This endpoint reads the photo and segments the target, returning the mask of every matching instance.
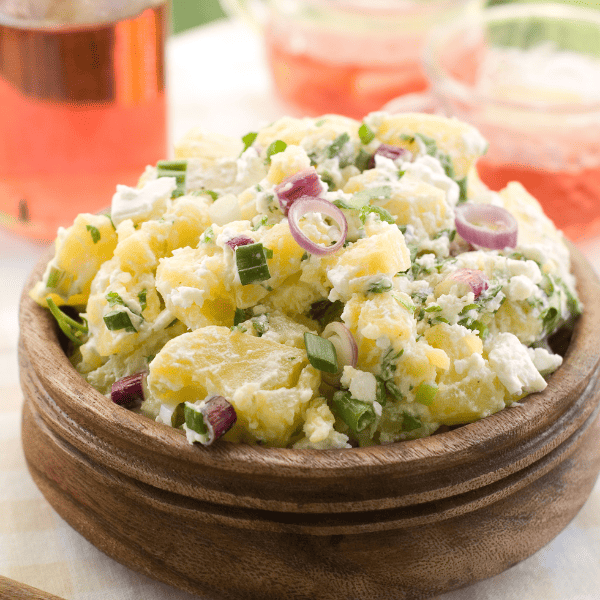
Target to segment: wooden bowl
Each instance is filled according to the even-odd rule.
[[[66,359],[53,318],[23,293],[20,315],[20,372],[24,395],[23,442],[29,468],[38,487],[60,515],[99,549],[128,567],[179,588],[214,600],[269,599],[373,600],[426,598],[498,574],[547,544],[573,519],[591,492],[600,467],[599,383],[600,361],[600,285],[595,273],[579,252],[571,248],[584,312],[576,325],[563,365],[550,379],[548,389],[488,418],[430,438],[377,447],[322,451],[261,448],[219,442],[208,448],[189,445],[182,433],[115,405],[85,382]],[[25,289],[29,289],[42,273],[49,256],[37,266]]]

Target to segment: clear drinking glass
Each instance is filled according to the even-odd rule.
[[[141,0],[124,3],[113,0],[68,2],[29,2],[22,0],[0,0],[0,181],[0,225],[29,237],[42,240],[54,239],[58,226],[70,224],[78,212],[94,212],[108,205],[118,183],[134,185],[146,166],[165,156],[167,146],[164,45],[168,22],[168,8],[163,0]]]
[[[220,0],[228,13],[244,16],[263,30],[266,50],[276,93],[294,112],[313,116],[326,113],[338,113],[359,118],[396,96],[426,89],[428,84],[420,59],[424,39],[434,25],[448,21],[463,12],[480,8],[480,0],[261,0]]]
[[[600,233],[600,11],[559,4],[534,4],[494,6],[477,16],[458,20],[433,33],[424,51],[424,65],[431,82],[430,93],[392,100],[385,108],[392,111],[423,110],[451,115],[475,125],[489,142],[489,149],[477,166],[481,177],[492,189],[499,190],[512,180],[520,181],[542,204],[546,212],[569,238],[576,240]]]

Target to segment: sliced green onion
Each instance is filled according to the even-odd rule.
[[[88,328],[85,324],[79,323],[64,313],[54,302],[50,296],[46,298],[47,305],[51,313],[54,317],[63,333],[73,342],[79,345],[83,344],[85,341],[82,337],[88,333]]]
[[[235,249],[236,264],[241,284],[246,285],[262,281],[267,280],[271,277],[266,261],[266,256],[262,243],[256,243],[239,246]]]
[[[171,416],[171,427],[178,428],[185,423],[185,403],[182,402],[175,407]]]
[[[366,123],[362,123],[358,131],[359,136],[361,140],[362,144],[367,145],[375,138],[375,134]]]
[[[157,174],[159,178],[160,177],[174,177],[178,186],[185,182],[186,175],[186,171],[173,170],[169,170],[165,169],[163,170],[159,170]]]
[[[331,408],[334,415],[343,421],[355,434],[359,433],[374,422],[376,417],[372,404],[354,399],[349,392],[339,391],[333,394]]]
[[[438,386],[435,384],[431,384],[422,382],[418,387],[415,393],[415,400],[419,403],[428,406],[432,404],[437,394],[438,390]]]
[[[190,191],[190,195],[197,197],[204,195],[208,195],[213,201],[217,200],[219,196],[218,193],[212,190],[207,190],[204,189],[200,190],[195,190],[191,192]]]
[[[339,369],[335,347],[332,342],[317,335],[309,332],[304,332],[304,338],[307,355],[310,363],[315,368],[326,373],[337,373]]]
[[[56,267],[51,267],[48,277],[46,285],[47,288],[52,289],[57,288],[63,279],[65,275],[65,271],[55,268]]]
[[[180,319],[176,318],[168,324],[165,328],[166,329],[173,327],[179,320]]]
[[[125,311],[114,311],[104,316],[103,319],[107,328],[112,331],[122,330],[123,329],[127,332],[137,332],[131,321],[129,314]]]
[[[287,147],[287,144],[281,140],[274,140],[269,146],[266,151],[267,161],[270,163],[272,155],[283,152]]]
[[[87,226],[86,224],[86,229],[90,232],[92,239],[93,243],[95,244],[101,239],[101,235],[99,230],[95,226],[88,224]]]
[[[188,161],[185,159],[177,159],[170,161],[166,160],[162,160],[158,161],[157,166],[157,170],[178,171],[187,171]]]
[[[185,423],[188,428],[201,435],[208,435],[208,429],[204,421],[204,417],[200,409],[188,403],[185,403],[184,408],[184,413]]]

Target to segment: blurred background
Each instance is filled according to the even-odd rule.
[[[173,32],[178,33],[199,25],[207,23],[226,16],[218,0],[173,0]],[[563,3],[581,6],[586,6],[600,8],[600,0],[562,0]],[[540,0],[488,0],[487,4],[490,5],[504,4],[514,2],[536,2]]]
[[[173,33],[178,33],[199,25],[201,25],[226,16],[220,5],[218,0],[173,0],[172,17],[172,21]]]

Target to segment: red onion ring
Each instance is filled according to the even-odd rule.
[[[337,206],[326,200],[321,198],[305,196],[298,199],[294,202],[289,210],[288,219],[290,231],[295,240],[303,249],[312,254],[323,256],[337,252],[342,247],[345,242],[348,230],[348,224],[342,211]],[[300,228],[299,223],[300,217],[310,213],[321,213],[327,215],[337,222],[341,233],[341,237],[334,245],[326,247],[320,245],[312,241],[304,234]]]
[[[481,204],[465,203],[455,208],[455,224],[457,232],[464,240],[474,245],[491,249],[500,250],[508,247],[513,249],[517,244],[518,227],[517,222],[513,215],[504,208],[488,204]]]
[[[300,171],[286,178],[279,184],[275,186],[274,190],[278,198],[281,209],[284,215],[288,214],[290,208],[295,201],[304,196],[320,197],[324,190],[321,181],[315,169],[311,168]]]
[[[349,366],[356,367],[358,359],[358,349],[354,337],[348,328],[342,322],[332,322],[325,327],[321,337],[332,342],[335,348],[338,361],[339,371],[333,374],[322,372],[322,379],[331,385],[335,386],[339,384],[343,372],[344,366]]]

